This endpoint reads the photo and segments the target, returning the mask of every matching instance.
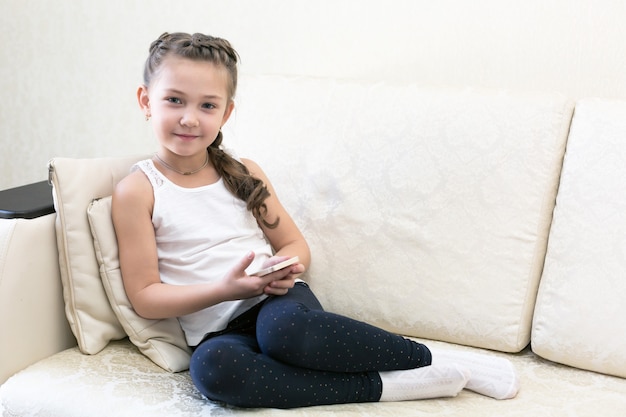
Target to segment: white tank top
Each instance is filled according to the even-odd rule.
[[[169,180],[156,168],[152,160],[139,161],[132,170],[141,169],[149,179],[154,191],[154,204],[152,220],[155,230],[161,281],[168,284],[181,285],[220,281],[231,268],[251,250],[257,255],[248,271],[259,270],[263,262],[272,256],[272,250],[255,218],[247,209],[245,203],[228,191],[221,178],[215,184],[194,188],[180,187]],[[267,296],[262,295],[251,299],[225,302],[179,318],[188,344],[193,347],[198,344],[206,333],[223,330],[232,319],[251,308]]]

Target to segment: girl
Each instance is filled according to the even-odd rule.
[[[178,317],[193,352],[189,370],[196,387],[210,399],[242,407],[269,407],[284,408],[354,402],[395,401],[456,396],[464,387],[498,399],[511,398],[517,394],[518,382],[514,369],[507,360],[474,354],[430,351],[426,346],[355,320],[324,311],[306,283],[296,278],[310,265],[309,247],[300,231],[277,198],[267,177],[254,161],[235,158],[223,150],[221,129],[233,111],[237,77],[237,53],[226,40],[200,34],[165,33],[152,43],[144,71],[144,84],[139,87],[136,98],[147,120],[151,119],[159,147],[153,158],[139,162],[132,173],[119,183],[113,197],[113,218],[118,240],[121,266],[126,292],[137,314],[147,318]],[[280,263],[293,255],[299,257],[300,262],[263,276],[248,272]]]

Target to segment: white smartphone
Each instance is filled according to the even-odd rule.
[[[258,271],[254,273],[248,274],[251,276],[263,276],[273,272],[277,271],[294,264],[299,262],[299,256],[295,256],[284,261],[268,267]]]

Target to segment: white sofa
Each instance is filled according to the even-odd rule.
[[[474,416],[626,416],[626,182],[626,102],[594,99],[573,101],[556,94],[434,89],[419,86],[296,77],[244,76],[240,83],[236,111],[224,131],[227,146],[260,163],[311,245],[314,260],[306,277],[327,309],[360,319],[432,345],[485,351],[510,358],[521,376],[521,390],[515,399],[499,402],[465,390],[457,398],[395,403],[354,404],[285,410],[242,410],[207,401],[195,390],[185,369],[187,353],[176,322],[138,321],[121,292],[106,198],[135,160],[145,157],[85,159],[54,158],[50,163],[56,213],[33,219],[0,220],[0,383],[0,415],[5,416],[123,416],[328,415],[341,412],[343,416],[453,415]]]

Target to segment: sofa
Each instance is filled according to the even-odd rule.
[[[234,113],[224,129],[225,144],[235,155],[252,158],[264,168],[281,199],[309,241],[314,261],[304,277],[328,310],[351,316],[439,348],[475,351],[511,359],[519,374],[522,388],[515,399],[498,401],[464,390],[457,397],[417,401],[320,406],[295,409],[239,409],[207,400],[193,387],[187,369],[189,353],[176,320],[145,320],[135,315],[122,288],[114,234],[110,219],[110,195],[116,183],[127,174],[133,163],[152,154],[95,158],[53,158],[49,165],[51,187],[41,192],[55,210],[31,218],[0,218],[0,384],[0,416],[224,416],[237,415],[448,416],[626,416],[626,167],[626,102],[593,98],[574,100],[557,93],[434,88],[427,86],[306,77],[242,75]]]

